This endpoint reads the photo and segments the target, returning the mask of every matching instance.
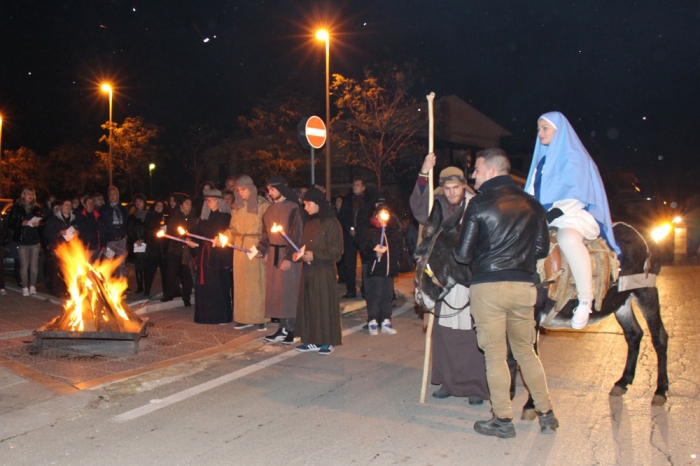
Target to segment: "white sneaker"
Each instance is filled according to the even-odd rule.
[[[32,295],[36,295],[36,290],[35,286],[30,286],[29,289],[29,294]]]
[[[590,306],[579,304],[575,309],[571,321],[571,327],[574,329],[583,329],[588,323],[589,319],[589,315],[591,312]]]
[[[5,289],[3,288],[1,288],[0,291],[0,295],[5,296],[7,293]]]
[[[386,319],[382,322],[381,327],[381,332],[386,334],[393,335],[397,334],[397,332],[393,327],[390,320]]]
[[[29,296],[29,289],[27,288],[22,288],[22,296],[26,297]]]
[[[368,323],[368,327],[369,335],[373,336],[377,336],[379,332],[378,331],[378,325],[375,319],[373,319]]]

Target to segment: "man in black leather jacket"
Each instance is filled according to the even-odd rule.
[[[463,226],[455,250],[456,261],[471,266],[473,276],[470,294],[472,315],[476,324],[478,345],[484,350],[493,416],[491,420],[475,422],[474,428],[478,433],[505,438],[515,437],[512,405],[509,397],[510,375],[506,361],[508,340],[532,396],[539,416],[542,433],[553,433],[559,425],[554,415],[542,365],[533,348],[535,337],[534,306],[536,299],[534,280],[537,259],[546,257],[549,247],[549,237],[545,210],[535,199],[518,188],[510,177],[510,162],[502,149],[488,149],[477,153],[473,176],[476,189],[480,191],[468,205]]]

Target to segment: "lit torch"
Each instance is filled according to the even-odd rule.
[[[179,242],[187,244],[187,241],[177,237],[175,237],[171,235],[167,235],[164,230],[160,230],[156,233],[156,237],[161,238],[166,238]]]
[[[285,239],[294,249],[298,254],[303,254],[302,250],[297,247],[284,231],[283,227],[282,226],[275,223],[273,223],[273,224],[270,231],[273,233],[280,233]]]
[[[180,226],[179,225],[178,230],[178,231],[181,235],[185,235],[192,238],[196,238],[201,240],[206,241],[213,243],[215,239],[205,237],[203,236],[197,235],[190,233]]]
[[[389,211],[385,209],[382,209],[379,213],[378,217],[382,226],[379,246],[380,246],[381,249],[383,246],[386,224],[387,226],[390,216]]]
[[[243,252],[248,256],[249,260],[251,260],[257,255],[258,251],[256,247],[254,246],[250,249],[243,248],[232,244],[228,244],[228,237],[220,233],[218,237],[222,247],[229,247],[235,250]]]

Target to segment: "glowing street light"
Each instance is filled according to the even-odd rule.
[[[326,62],[326,81],[325,85],[326,101],[326,127],[330,137],[330,87],[329,62],[329,50],[330,36],[328,30],[323,29],[316,32],[316,38],[325,42]],[[329,136],[326,142],[326,197],[329,202],[331,198],[331,159],[330,138]]]
[[[153,199],[153,182],[152,173],[156,166],[154,163],[150,163],[148,169],[149,167],[150,187],[150,198]]]
[[[109,141],[108,139],[109,151],[108,165],[109,175],[109,186],[113,186],[112,155],[112,114],[113,96],[113,92],[112,88],[109,84],[105,83],[101,85],[101,90],[109,94]]]
[[[2,195],[2,145],[2,122],[3,120],[1,115],[0,118],[0,195]]]

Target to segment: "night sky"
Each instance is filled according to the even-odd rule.
[[[537,116],[549,110],[560,110],[567,116],[603,170],[617,166],[630,167],[660,186],[667,197],[681,199],[698,180],[700,137],[697,114],[700,109],[700,3],[687,1],[557,1],[521,2],[450,0],[243,1],[225,0],[48,0],[4,2],[0,10],[0,111],[3,117],[3,150],[25,145],[44,155],[63,142],[101,135],[100,125],[107,119],[107,97],[97,89],[103,80],[114,82],[114,120],[121,123],[126,116],[143,116],[148,122],[174,129],[207,122],[233,136],[237,116],[246,114],[257,101],[273,90],[299,91],[319,100],[319,115],[324,115],[325,48],[311,33],[319,26],[328,25],[331,32],[331,73],[360,78],[363,67],[377,62],[417,60],[422,79],[415,90],[415,96],[456,94],[515,135],[503,143],[512,152],[530,152],[534,146]]]

